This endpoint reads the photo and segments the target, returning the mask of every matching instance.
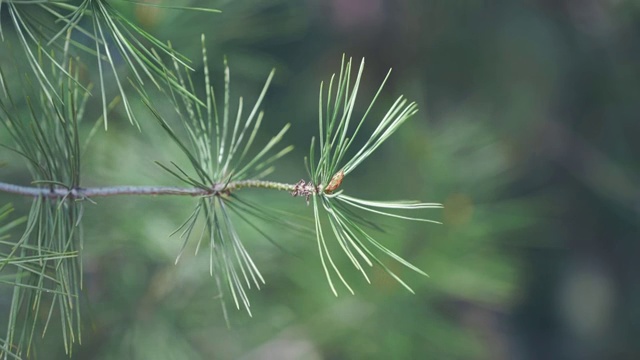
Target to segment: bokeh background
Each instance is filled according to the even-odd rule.
[[[73,359],[640,359],[640,160],[640,3],[634,0],[457,0],[238,0],[188,2],[222,9],[221,15],[169,10],[113,2],[134,21],[191,58],[197,71],[201,71],[200,34],[205,33],[211,66],[219,86],[224,55],[232,68],[232,94],[254,100],[271,68],[277,68],[276,79],[266,99],[262,141],[267,140],[289,121],[293,128],[285,139],[297,149],[280,162],[270,179],[292,183],[306,177],[303,161],[316,130],[319,83],[339,69],[341,55],[367,59],[359,112],[363,111],[389,68],[394,70],[374,113],[379,117],[400,93],[417,102],[421,111],[342,184],[355,197],[384,200],[411,198],[444,203],[445,209],[424,214],[444,225],[387,221],[379,239],[431,275],[427,279],[387,261],[417,292],[413,296],[378,269],[372,271],[372,286],[348,271],[357,295],[333,296],[324,277],[313,237],[261,224],[287,251],[277,248],[249,228],[239,228],[267,283],[261,291],[251,291],[253,318],[228,303],[229,325],[225,322],[218,290],[208,274],[207,254],[185,256],[174,266],[181,240],[167,236],[191,214],[194,199],[125,197],[102,199],[87,208],[85,219],[85,331]],[[170,185],[176,182],[152,162],[185,161],[139,103],[142,132],[129,125],[120,108],[114,112],[108,132],[97,132],[83,160],[83,185]],[[256,202],[311,217],[311,210],[304,202],[279,193],[247,192]],[[0,149],[0,181],[27,184],[30,180],[21,160]],[[41,358],[66,358],[54,330],[40,342]],[[27,214],[28,200],[0,193],[0,205],[11,201],[19,214]],[[85,117],[95,120],[100,112],[98,99]],[[4,293],[0,305],[7,309],[9,294]],[[9,61],[11,54],[0,54],[0,61]],[[0,142],[11,141],[0,131]]]

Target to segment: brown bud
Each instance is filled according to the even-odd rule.
[[[339,188],[342,182],[344,177],[344,173],[342,169],[339,172],[334,175],[328,185],[324,188],[324,192],[328,194],[332,194],[335,190]]]

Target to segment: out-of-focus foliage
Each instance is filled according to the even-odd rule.
[[[346,275],[356,294],[334,297],[326,283],[314,240],[282,228],[265,228],[287,252],[272,245],[251,227],[239,228],[250,240],[245,244],[267,282],[261,291],[250,291],[253,319],[242,312],[230,311],[230,327],[225,322],[214,280],[207,275],[208,257],[186,254],[178,266],[173,264],[181,245],[180,239],[167,237],[191,211],[192,202],[181,198],[109,198],[85,207],[83,340],[73,355],[85,359],[279,358],[286,359],[360,358],[533,359],[640,358],[640,284],[636,257],[640,254],[640,143],[635,139],[640,132],[640,8],[635,1],[577,1],[306,0],[238,0],[191,2],[221,9],[221,14],[205,14],[118,4],[118,10],[160,39],[172,40],[172,46],[195,61],[191,65],[199,71],[200,34],[205,32],[210,60],[220,65],[224,54],[235,71],[236,91],[254,100],[272,66],[278,70],[265,100],[264,140],[290,122],[290,140],[297,146],[271,177],[292,183],[306,176],[302,159],[316,130],[318,83],[336,70],[341,54],[367,58],[367,73],[361,85],[362,98],[372,98],[390,66],[395,69],[378,104],[389,105],[401,94],[418,103],[420,112],[341,184],[354,196],[385,200],[412,198],[445,203],[440,226],[388,221],[376,238],[431,276],[426,279],[400,267],[393,268],[417,293],[412,296],[378,268],[367,285],[355,271]],[[83,185],[170,184],[175,182],[152,163],[182,159],[150,117],[139,116],[142,134],[130,126],[123,111],[111,113],[109,132],[98,132],[84,155]],[[313,209],[300,199],[256,191],[254,201],[311,218]],[[25,182],[21,162],[2,149],[0,175],[3,181]],[[39,355],[63,358],[63,344],[54,336],[41,340]],[[26,199],[2,194],[0,206],[11,201],[22,214],[28,206]],[[97,118],[101,112],[99,98],[85,115]],[[0,306],[7,307],[10,295],[0,292]],[[215,81],[223,82],[220,68],[211,70]],[[348,269],[349,259],[342,258],[337,265]],[[8,54],[0,54],[3,64],[12,60]],[[365,102],[353,111],[366,112]],[[132,106],[144,110],[140,102],[132,101]]]

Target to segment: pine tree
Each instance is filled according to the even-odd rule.
[[[191,242],[209,257],[209,272],[222,292],[228,294],[234,306],[251,314],[248,288],[263,286],[264,278],[250,254],[235,223],[244,222],[269,239],[256,220],[277,223],[295,232],[308,230],[297,218],[256,202],[242,192],[249,188],[277,191],[295,201],[305,201],[313,212],[314,232],[321,263],[332,292],[338,295],[339,284],[354,292],[334,260],[331,248],[336,245],[368,282],[367,267],[379,266],[409,291],[413,291],[381,258],[382,254],[420,274],[427,275],[374,239],[371,230],[380,226],[367,215],[372,214],[415,221],[436,222],[406,213],[442,207],[438,204],[413,201],[373,201],[350,196],[341,188],[351,173],[387,140],[400,126],[417,112],[417,105],[400,96],[381,119],[368,118],[387,79],[383,81],[361,117],[353,114],[364,70],[364,59],[356,66],[351,58],[343,57],[338,73],[321,85],[318,106],[318,136],[311,139],[308,157],[304,158],[308,179],[283,183],[268,180],[275,162],[293,148],[281,145],[291,124],[287,124],[265,144],[259,144],[263,101],[275,73],[270,72],[254,105],[245,110],[242,97],[238,98],[238,109],[232,108],[230,67],[224,62],[224,87],[218,90],[211,80],[204,35],[201,36],[204,86],[200,89],[189,60],[170,45],[152,36],[122,14],[106,0],[72,1],[0,1],[2,39],[0,54],[10,54],[14,63],[0,62],[0,123],[10,141],[1,145],[4,151],[12,151],[24,158],[31,177],[31,184],[0,183],[0,192],[23,195],[31,201],[31,209],[25,217],[11,217],[11,205],[0,203],[0,269],[3,283],[13,289],[4,338],[0,340],[2,359],[34,357],[34,338],[58,325],[68,354],[81,339],[82,251],[85,246],[82,222],[86,204],[100,197],[115,196],[170,195],[192,197],[193,211],[174,233],[182,239],[182,250],[177,255],[176,264]],[[109,130],[110,113],[116,109],[123,112],[136,132],[158,125],[189,161],[187,165],[157,162],[159,166],[183,186],[126,186],[84,187],[82,181],[82,157],[89,140]],[[100,116],[87,126],[89,101],[98,98]],[[148,93],[160,92],[174,110],[170,115]],[[96,84],[92,84],[85,73],[90,61],[98,69]],[[377,122],[372,133],[365,134],[364,122]],[[24,229],[21,236],[3,237],[20,226]],[[199,8],[182,9],[209,12],[216,10]],[[137,109],[135,104],[144,104],[145,109]]]

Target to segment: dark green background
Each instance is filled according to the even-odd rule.
[[[412,198],[445,204],[445,210],[432,210],[425,216],[443,221],[444,225],[384,221],[387,232],[377,235],[383,242],[431,275],[425,279],[387,260],[417,292],[413,296],[376,267],[369,286],[352,270],[346,272],[357,293],[352,297],[344,288],[335,299],[324,278],[314,238],[264,226],[289,252],[279,250],[249,228],[239,228],[267,283],[261,291],[251,291],[253,318],[229,305],[230,328],[226,326],[214,282],[208,275],[207,256],[186,255],[174,266],[181,240],[167,237],[190,213],[195,201],[188,198],[108,198],[86,206],[84,333],[81,346],[73,350],[76,359],[640,359],[640,185],[640,6],[633,0],[536,1],[426,0],[240,0],[199,3],[224,10],[222,14],[203,14],[115,4],[152,33],[189,56],[201,71],[199,34],[205,33],[216,85],[221,85],[223,56],[227,56],[232,72],[232,92],[252,103],[272,67],[278,72],[265,103],[264,142],[289,121],[293,128],[285,139],[297,149],[280,162],[270,179],[292,183],[306,177],[303,162],[311,136],[316,135],[318,84],[339,69],[342,54],[367,61],[359,107],[362,112],[389,68],[394,69],[374,114],[379,118],[400,93],[419,104],[421,111],[346,180],[342,187],[352,196],[380,200]],[[83,185],[171,185],[175,180],[153,164],[153,160],[186,162],[139,104],[142,133],[130,126],[120,110],[113,115],[108,132],[98,132],[84,159]],[[311,216],[311,208],[283,193],[246,192],[255,202]],[[0,181],[25,184],[30,181],[21,160],[0,150]],[[40,347],[40,358],[64,358],[62,344],[53,330]],[[0,203],[11,202],[24,214],[29,203],[24,199],[0,193]],[[97,99],[86,120],[94,120],[100,112]],[[10,296],[2,293],[0,306],[7,309]]]

